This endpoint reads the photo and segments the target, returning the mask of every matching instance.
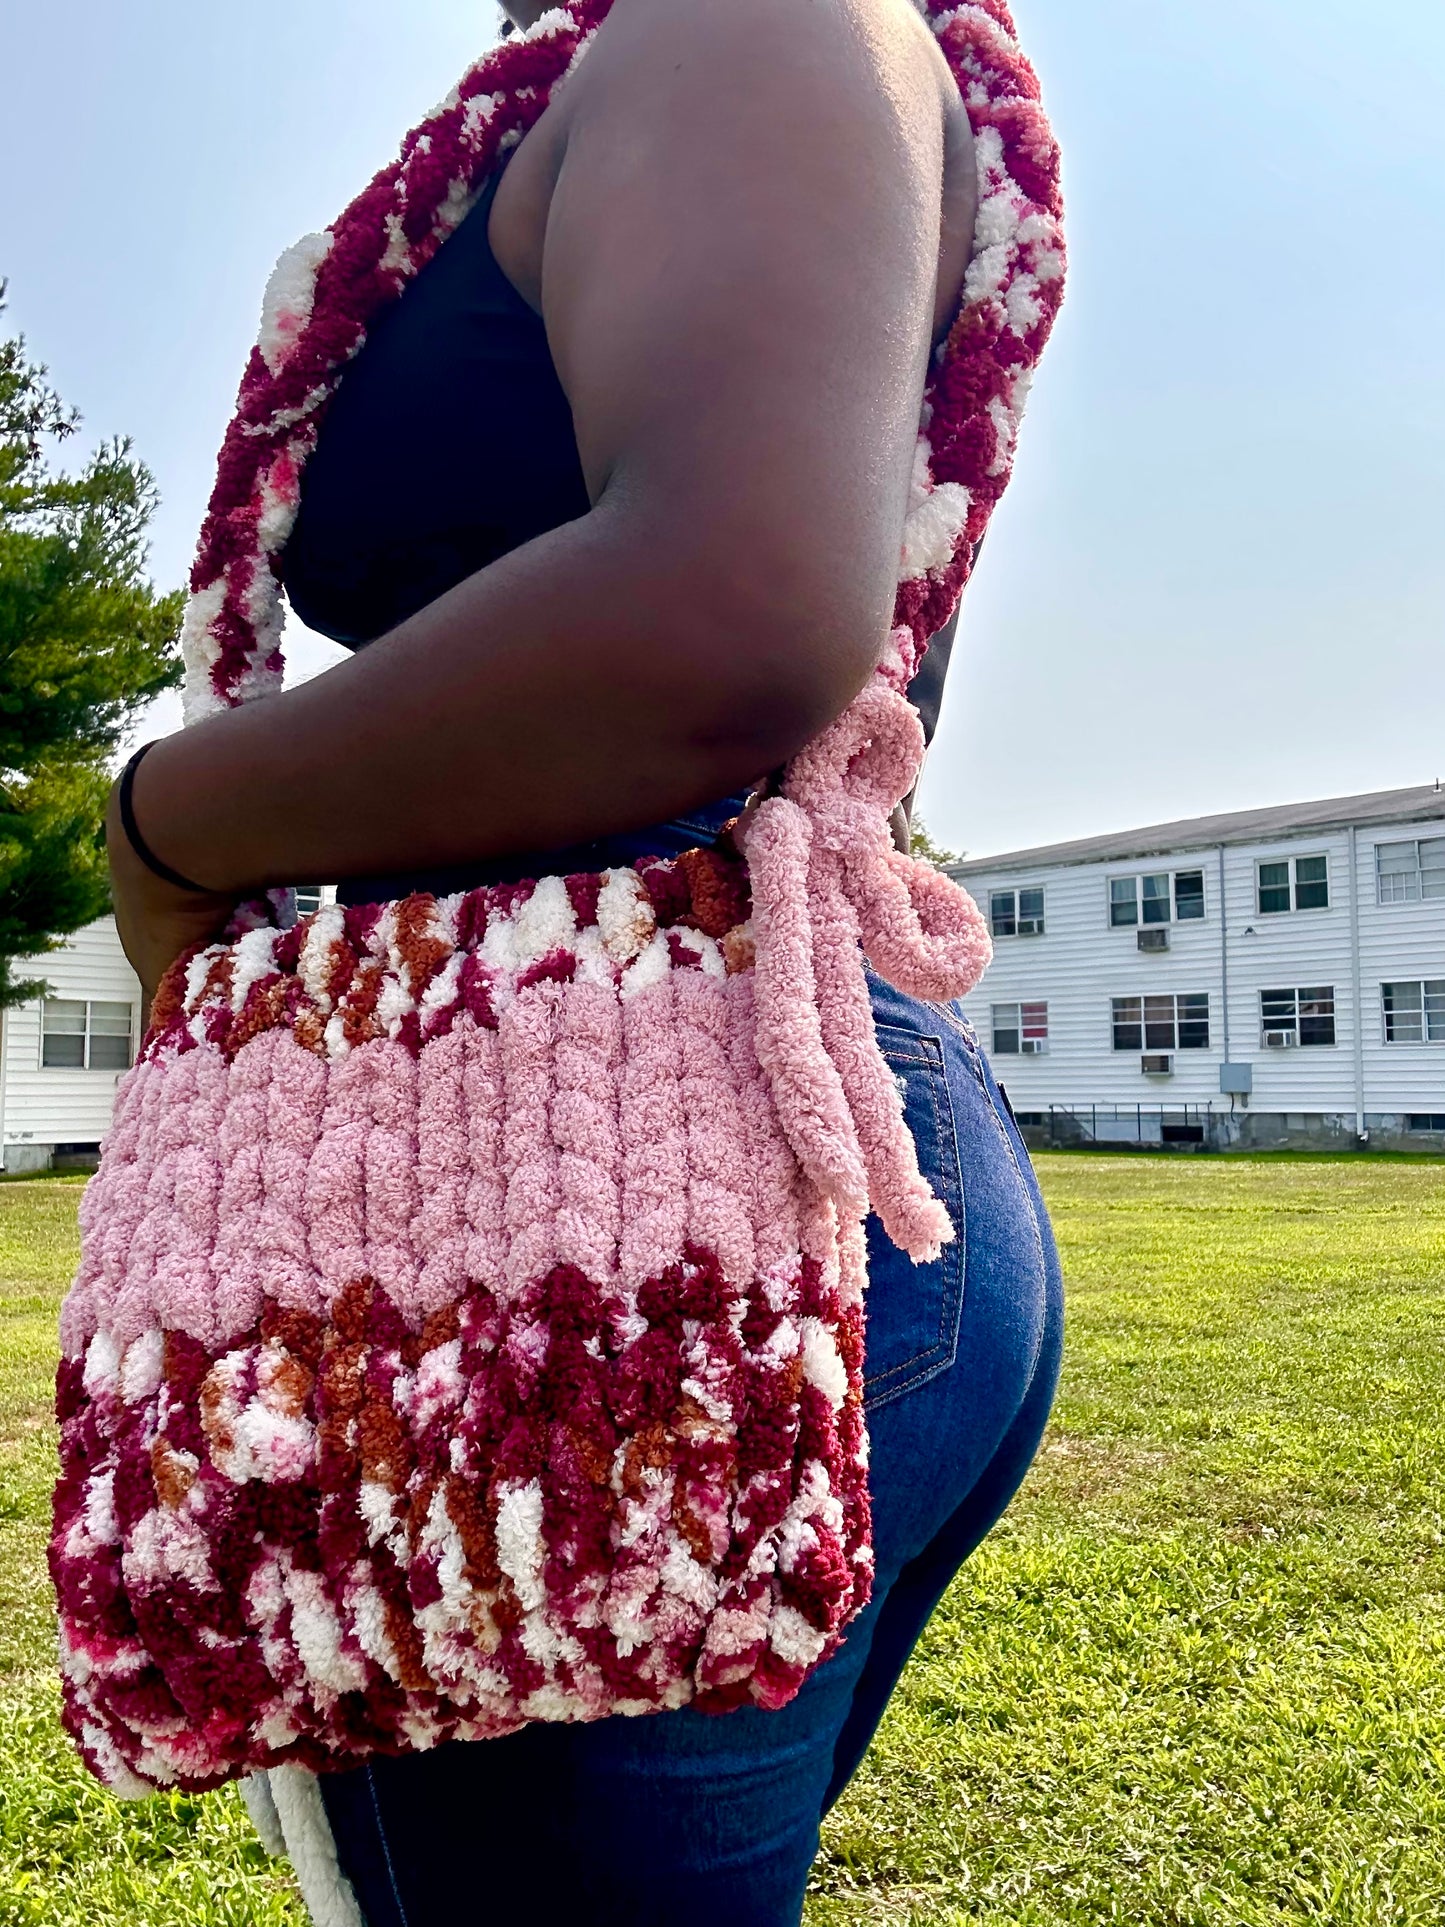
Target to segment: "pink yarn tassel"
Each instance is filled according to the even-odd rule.
[[[895,1243],[918,1262],[930,1262],[955,1233],[945,1210],[922,1177],[896,1085],[878,1047],[863,969],[862,955],[905,994],[937,1000],[961,996],[977,982],[992,953],[987,931],[972,899],[941,872],[892,848],[888,816],[915,782],[924,747],[921,723],[903,696],[876,677],[832,726],[801,752],[788,769],[783,796],[763,803],[745,832],[752,879],[757,952],[758,1048],[784,1128],[804,1168],[845,1214],[864,1196]]]
[[[919,1171],[916,1148],[906,1122],[899,1089],[879,1047],[858,943],[858,922],[842,886],[843,858],[816,845],[810,870],[815,969],[824,1044],[842,1082],[868,1174],[869,1203],[894,1243],[918,1263],[932,1262],[955,1234],[947,1212]]]
[[[763,802],[745,833],[753,897],[757,984],[756,1013],[758,1057],[770,1081],[780,1121],[805,1171],[841,1210],[860,1216],[867,1210],[868,1182],[857,1133],[837,1069],[824,1046],[816,995],[808,881],[812,831],[807,815],[798,805],[780,797]]]

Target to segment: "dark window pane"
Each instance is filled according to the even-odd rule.
[[[90,1040],[89,1068],[93,1070],[124,1070],[130,1066],[130,1035],[93,1034]]]
[[[1019,1006],[1015,1003],[993,1006],[991,1011],[993,1048],[995,1054],[1002,1053],[1017,1054],[1019,1050]]]
[[[1016,934],[1016,898],[1014,890],[991,892],[990,901],[991,928],[993,936],[1011,936]]]
[[[1138,997],[1112,999],[1113,1035],[1113,1047],[1117,1050],[1142,1050],[1141,1001]]]
[[[1269,862],[1258,865],[1258,910],[1265,914],[1289,911],[1291,906],[1289,862]]]
[[[1144,999],[1144,1049],[1167,1051],[1175,1048],[1175,999],[1171,996],[1151,996]]]
[[[1143,921],[1146,925],[1151,924],[1167,923],[1170,919],[1170,879],[1168,874],[1143,876]]]
[[[1136,925],[1138,921],[1137,894],[1137,883],[1135,878],[1116,878],[1110,880],[1110,923],[1116,927]]]
[[[85,1038],[83,1034],[72,1034],[48,1032],[44,1036],[42,1046],[42,1065],[46,1068],[80,1069],[84,1067]]]
[[[1189,993],[1178,996],[1179,1034],[1180,1049],[1207,1048],[1209,1044],[1208,1001],[1207,993]]]
[[[1328,907],[1328,864],[1325,855],[1297,858],[1295,869],[1295,902],[1297,910]]]
[[[1175,903],[1175,915],[1180,920],[1203,920],[1205,913],[1204,880],[1202,870],[1177,873],[1174,879]]]
[[[1267,990],[1261,992],[1261,1019],[1264,1028],[1280,1028],[1292,1026],[1296,1012],[1296,998],[1293,989],[1283,990]]]
[[[1335,1042],[1335,1012],[1333,987],[1308,987],[1299,990],[1299,1040],[1301,1045],[1332,1046]]]
[[[1018,896],[1018,922],[1020,934],[1041,934],[1044,928],[1044,892],[1042,888],[1020,889]]]

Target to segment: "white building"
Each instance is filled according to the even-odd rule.
[[[995,961],[966,1005],[1025,1128],[1040,1141],[1198,1141],[1253,1144],[1342,1141],[1445,1150],[1445,793],[1439,785],[1188,820],[950,865],[976,899],[994,931]]]
[[[16,961],[14,975],[46,982],[49,996],[0,1012],[0,1134],[6,1172],[46,1169],[55,1154],[92,1154],[109,1126],[117,1084],[133,1059],[141,1032],[140,984],[123,956],[113,918],[107,916],[75,933],[61,949],[36,959]]]
[[[118,1082],[133,1061],[144,1029],[140,984],[123,955],[113,917],[105,916],[75,933],[56,951],[37,958],[15,960],[13,976],[45,982],[47,996],[0,1012],[0,1137],[5,1172],[46,1170],[56,1157],[92,1157],[109,1127]],[[298,892],[298,907],[313,910],[329,892],[314,888]]]

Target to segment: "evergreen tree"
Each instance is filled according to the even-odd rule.
[[[13,959],[52,950],[65,935],[105,912],[108,902],[102,827],[113,755],[131,719],[158,693],[180,679],[175,644],[181,609],[180,594],[158,595],[145,574],[146,532],[157,502],[153,479],[123,439],[103,445],[75,476],[55,467],[56,447],[76,432],[79,418],[48,385],[45,367],[28,361],[23,337],[0,339],[0,1007],[39,995],[39,982],[13,980]]]

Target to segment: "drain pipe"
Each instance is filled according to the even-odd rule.
[[[1227,1064],[1231,1062],[1227,942],[1227,912],[1225,890],[1225,849],[1221,843],[1218,850],[1218,870],[1222,1023],[1223,1061]]]
[[[1349,873],[1351,960],[1354,1031],[1353,1069],[1354,1077],[1355,1131],[1358,1143],[1367,1144],[1369,1137],[1365,1121],[1364,1049],[1364,1017],[1361,978],[1357,828],[1352,824],[1349,829]]]

